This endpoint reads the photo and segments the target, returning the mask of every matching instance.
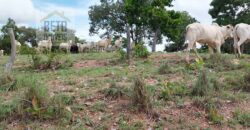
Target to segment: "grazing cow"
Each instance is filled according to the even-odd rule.
[[[194,49],[197,57],[201,59],[198,54],[196,50],[196,42],[198,42],[202,44],[207,44],[210,49],[211,50],[216,49],[217,51],[217,53],[221,53],[221,47],[224,43],[227,38],[233,37],[233,26],[229,25],[225,26],[219,26],[219,25],[215,23],[211,25],[205,25],[198,23],[195,23],[188,25],[186,29],[186,35],[185,44],[188,44],[186,51],[187,52],[186,61],[189,62],[189,51],[192,49]]]
[[[66,50],[67,53],[70,53],[70,50],[72,45],[72,41],[71,40],[67,43],[62,43],[59,45],[59,49],[62,50]]]
[[[91,44],[87,44],[89,43],[85,44],[77,43],[78,49],[79,47],[79,52],[81,52],[81,53],[90,51],[91,47]]]
[[[38,42],[38,49],[39,51],[43,51],[45,49],[49,50],[50,52],[52,47],[52,42],[50,37],[48,40],[43,40]]]
[[[242,23],[238,24],[237,24],[234,29],[234,46],[235,54],[236,54],[238,50],[238,56],[241,56],[241,53],[240,46],[245,43],[249,41],[250,41],[250,25]]]
[[[0,50],[0,56],[4,56],[4,50]]]
[[[114,47],[117,49],[118,49],[122,48],[123,42],[122,44],[123,38],[121,37],[119,38],[115,41]]]
[[[19,41],[15,40],[16,50],[16,52],[18,55],[21,47],[21,43]]]
[[[103,50],[107,49],[108,46],[111,45],[111,38],[107,39],[100,40],[97,44],[98,48],[100,51],[105,51]]]

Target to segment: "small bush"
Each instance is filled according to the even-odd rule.
[[[246,127],[250,127],[250,113],[248,112],[241,112],[240,110],[236,110],[233,114],[234,119],[240,124]]]
[[[17,83],[15,79],[11,76],[10,75],[6,75],[4,76],[0,75],[0,90],[9,91],[10,90],[14,90],[16,86],[16,82]]]
[[[149,54],[149,53],[146,47],[142,44],[137,44],[134,51],[134,56],[137,58],[148,58]]]
[[[126,88],[121,87],[117,86],[118,85],[114,82],[112,82],[110,87],[106,89],[105,89],[101,92],[105,94],[105,97],[112,99],[118,99],[126,95],[127,91]]]
[[[106,102],[98,101],[100,102],[96,102],[92,107],[92,110],[95,111],[105,112],[105,111],[107,107],[108,106],[104,103]]]
[[[119,49],[118,52],[120,59],[121,60],[125,60],[127,56],[127,54],[123,49]]]
[[[190,70],[201,70],[204,66],[205,62],[203,60],[197,59],[196,59],[194,63],[190,64],[187,64],[186,68]]]
[[[218,113],[217,109],[216,109],[212,108],[214,109],[210,109],[207,117],[209,120],[210,121],[214,124],[222,124],[222,122],[224,119],[224,117],[220,114]]]
[[[37,51],[30,51],[30,53],[34,69],[42,70],[46,70],[50,69],[55,70],[60,68],[64,68],[72,66],[73,63],[69,60],[65,59],[67,60],[62,60],[59,56],[58,54],[51,52],[49,52],[44,55],[46,57],[44,57],[36,52]]]
[[[211,77],[206,69],[202,69],[204,70],[201,70],[197,81],[195,85],[192,90],[191,94],[194,96],[206,96],[210,94],[215,90],[219,90],[222,87],[219,81],[215,78],[211,78]]]
[[[205,66],[209,68],[217,70],[217,71],[228,70],[236,69],[237,67],[237,65],[233,64],[231,60],[231,58],[229,58],[229,57],[218,54],[214,54],[212,55],[207,59],[206,64]]]
[[[187,92],[187,87],[185,86],[179,85],[176,83],[167,82],[169,83],[165,84],[164,83],[162,90],[161,89],[160,99],[169,100],[175,99],[177,97],[182,97],[186,95],[187,95],[188,91]]]
[[[169,74],[173,73],[173,68],[167,63],[165,63],[161,65],[158,71],[160,75],[161,74]]]
[[[243,90],[249,92],[250,92],[250,72],[248,73],[244,76]]]
[[[139,110],[143,111],[149,114],[152,114],[152,108],[153,110],[152,101],[150,95],[143,80],[141,78],[137,77],[134,82],[133,90],[133,94],[132,98],[133,104],[136,104],[134,105],[138,106]]]

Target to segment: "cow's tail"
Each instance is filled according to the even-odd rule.
[[[234,40],[234,45],[233,43],[234,51],[235,54],[237,58],[239,56],[236,54],[240,53],[238,51],[239,44],[238,46],[239,38],[237,31],[239,27],[239,25],[236,25],[233,32]]]
[[[187,26],[186,29],[185,40],[184,45],[186,45],[190,43],[189,39],[190,35],[191,32],[189,31],[190,27],[191,26]]]
[[[236,25],[233,32],[234,38],[234,46],[235,48],[239,40],[239,37],[237,31],[239,27],[239,25]]]

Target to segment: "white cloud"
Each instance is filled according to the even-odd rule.
[[[31,0],[0,0],[0,18],[0,23],[2,23],[2,24],[6,22],[8,18],[12,18],[13,19],[18,23],[24,24],[31,23],[35,21],[36,15],[37,13],[38,15],[39,11],[35,9]]]
[[[185,11],[189,12],[191,16],[195,17],[199,22],[207,24],[211,24],[212,23],[212,19],[210,15],[209,16],[208,12],[210,8],[210,2],[211,4],[212,0],[175,0],[173,3],[174,7],[172,8],[175,10],[181,11]]]

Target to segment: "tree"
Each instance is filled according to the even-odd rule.
[[[166,31],[168,37],[167,41],[173,43],[168,44],[165,49],[165,51],[169,52],[173,52],[183,50],[185,48],[184,44],[185,40],[186,26],[187,26],[192,23],[197,22],[197,20],[189,15],[188,12],[177,12],[180,16],[179,22],[178,24],[173,26],[173,25],[169,27],[171,29],[168,31]]]
[[[23,43],[26,42],[26,41],[31,43],[33,47],[34,46],[37,46],[36,37],[36,29],[28,27],[29,28],[27,28],[23,26],[23,27],[18,28],[19,32],[19,42]]]
[[[11,40],[9,35],[8,28],[12,28],[14,32],[15,39],[18,39],[19,33],[18,27],[16,25],[15,21],[13,19],[9,18],[6,24],[7,25],[5,25],[1,28],[2,36],[0,43],[1,43],[0,45],[0,49],[6,50],[5,51],[5,53],[10,54],[11,50]]]
[[[250,23],[250,9],[249,11],[250,5],[250,1],[248,0],[213,0],[210,5],[213,7],[209,10],[209,14],[211,15],[215,22],[221,25],[225,25],[230,24],[235,25],[239,23]],[[233,45],[233,40],[227,40],[223,46],[222,47],[222,51],[224,52],[231,53],[233,52],[233,48],[232,43]],[[245,51],[250,50],[250,48],[249,44],[247,47],[245,46]],[[246,53],[250,53],[250,51],[249,52]]]

